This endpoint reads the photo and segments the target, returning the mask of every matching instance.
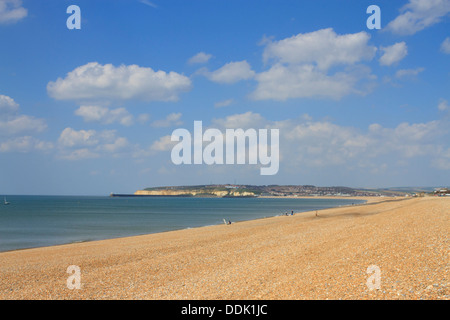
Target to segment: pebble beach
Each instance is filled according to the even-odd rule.
[[[449,264],[450,197],[420,197],[393,199],[370,199],[367,204],[342,207],[234,223],[131,237],[6,252],[0,253],[0,299],[7,300],[29,299],[49,300],[64,299],[128,299],[174,300],[191,299],[197,300],[222,299],[280,300],[327,299],[449,300]],[[72,275],[67,272],[69,266],[79,267],[79,288],[68,288],[68,278]],[[373,281],[376,274],[378,282]]]

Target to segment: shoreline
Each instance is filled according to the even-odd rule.
[[[336,196],[330,195],[332,196],[260,196],[259,198],[282,199],[333,199],[356,200],[362,200],[366,201],[366,204],[371,203],[386,201],[408,199],[412,197],[403,197],[397,196],[399,197],[377,196]]]
[[[348,207],[361,206],[373,204],[388,201],[397,201],[409,199],[407,198],[395,199],[395,197],[390,197],[382,199],[377,199],[378,197],[356,197],[316,196],[312,197],[306,196],[302,197],[288,196],[263,196],[259,198],[276,199],[333,199],[356,200],[362,200],[367,201],[364,203],[354,204],[314,210],[315,211],[308,211],[294,212],[294,216],[300,214],[305,214],[315,212],[320,212],[325,210]],[[75,245],[79,244],[122,239],[161,234],[172,232],[177,232],[185,230],[194,230],[204,228],[219,226],[223,225],[223,223],[219,223],[214,225],[206,225],[195,227],[189,227],[180,229],[161,231],[150,233],[110,238],[95,240],[84,240],[45,246],[13,249],[12,250],[0,251],[0,258],[2,253],[6,253],[19,251],[32,250],[56,247]],[[277,215],[255,218],[255,219],[232,221],[232,224],[236,224],[261,220],[279,217],[286,217],[282,214],[277,214]]]
[[[21,250],[29,250],[43,248],[47,248],[55,246],[62,246],[74,244],[108,240],[121,239],[130,237],[141,236],[177,231],[207,227],[222,225],[222,223],[211,225],[205,225],[194,227],[190,227],[178,229],[170,230],[158,231],[133,235],[128,235],[117,237],[100,239],[92,240],[80,240],[64,243],[54,244],[45,246],[41,246],[22,248],[0,251],[0,253],[11,252]],[[355,200],[362,200],[367,202],[361,204],[343,205],[331,208],[336,208],[348,206],[366,205],[366,204],[378,202],[378,197],[353,197],[317,196],[311,197],[307,196],[303,197],[277,196],[264,196],[259,198],[276,199],[332,199]],[[284,216],[281,214],[276,214],[276,215],[261,217],[253,219],[245,220],[232,221],[233,224],[248,221],[255,221],[255,220],[271,218],[271,217]],[[307,212],[309,211],[303,211],[301,212],[295,212],[294,215]],[[171,196],[160,196],[155,197],[166,197],[170,198]],[[322,209],[318,209],[318,211],[322,210],[331,209],[329,208]],[[146,196],[136,196],[139,197],[148,197]],[[201,197],[191,197],[194,198],[203,198]],[[238,199],[243,197],[234,197]],[[382,201],[386,201],[385,197]],[[182,196],[182,198],[188,198],[186,197]],[[173,198],[178,196],[172,196]],[[204,198],[210,198],[209,196]]]
[[[426,197],[401,199],[409,201],[389,201],[323,209],[317,218],[312,210],[291,216],[277,216],[239,222],[228,225],[216,225],[128,237],[1,252],[0,299],[260,299],[317,299],[326,298],[353,299],[412,299],[417,298],[448,299],[446,271],[448,275],[448,248],[444,242],[448,236],[450,199]],[[383,276],[383,291],[368,291],[365,286],[367,265],[380,265]],[[68,290],[64,284],[68,276],[66,270],[69,265],[79,265],[82,271],[82,290]],[[341,278],[340,285],[330,286],[337,281]],[[411,284],[411,274],[416,279]]]

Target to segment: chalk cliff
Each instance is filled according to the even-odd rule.
[[[257,195],[254,192],[230,190],[215,190],[195,189],[179,190],[161,189],[156,190],[138,190],[133,194],[138,195],[163,196],[203,196],[226,197],[252,197]]]

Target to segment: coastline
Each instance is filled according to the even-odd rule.
[[[366,204],[319,210],[319,217],[315,217],[313,212],[303,212],[290,217],[278,216],[240,222],[229,225],[217,225],[137,236],[12,251],[0,253],[1,264],[0,299],[281,299],[306,299],[337,298],[350,299],[356,295],[362,298],[392,299],[401,298],[413,299],[425,294],[427,298],[441,299],[447,297],[447,280],[436,280],[439,290],[429,289],[430,284],[416,283],[423,289],[397,295],[401,286],[397,286],[396,290],[369,292],[365,287],[366,269],[369,264],[379,264],[384,274],[403,255],[396,251],[397,259],[387,260],[381,251],[374,259],[364,259],[366,267],[350,273],[354,278],[349,280],[350,260],[357,266],[361,259],[372,252],[374,243],[381,243],[386,250],[399,249],[399,239],[406,239],[409,245],[416,244],[422,257],[435,252],[422,247],[431,243],[423,240],[425,236],[430,237],[432,245],[442,250],[446,248],[444,239],[447,235],[450,199],[424,198],[389,199],[382,197]],[[82,290],[68,290],[64,284],[68,276],[66,270],[69,265],[79,265],[82,271]],[[336,290],[329,287],[332,274],[353,283],[357,275],[360,279],[358,290]],[[442,270],[436,274],[442,275],[449,268],[442,261],[446,253],[441,252],[425,260],[435,262]],[[405,255],[402,261],[411,268],[417,265],[417,257]],[[361,246],[361,237],[370,239],[365,248]],[[411,239],[411,231],[417,232],[422,236]],[[409,275],[411,271],[405,267],[399,269]],[[392,225],[402,225],[403,229],[394,230]],[[360,243],[352,250],[352,242]],[[386,228],[393,231],[394,235],[387,233]],[[367,228],[372,223],[378,228]],[[411,229],[412,220],[415,228]]]
[[[367,202],[365,204],[381,202],[385,201],[400,200],[407,199],[410,197],[398,197],[376,196],[335,196],[331,195],[329,196],[259,196],[259,198],[263,198],[284,199],[282,198],[291,199],[335,199],[358,200],[363,200]]]
[[[175,229],[161,230],[149,231],[138,233],[118,236],[110,237],[99,237],[92,239],[81,239],[73,241],[59,242],[55,242],[51,244],[41,245],[31,245],[27,247],[12,248],[4,250],[0,250],[0,253],[21,250],[35,249],[49,247],[96,241],[116,239],[145,235],[161,233],[172,231],[177,231],[187,229],[192,229],[218,225],[222,225],[222,220],[218,223],[209,224],[205,223],[196,226],[182,227]],[[251,198],[274,199],[280,200],[287,199],[335,199],[351,201],[351,200],[362,201],[366,201],[363,203],[352,203],[351,206],[356,205],[363,205],[369,203],[382,201],[382,200],[386,201],[386,198],[376,197],[368,197],[324,196],[305,196],[301,197],[291,196],[263,196],[261,197],[253,197]],[[194,197],[178,196],[166,196],[160,195],[156,196],[140,195],[132,195],[131,197],[170,198],[186,198],[201,199],[203,198],[208,199],[213,198],[208,196],[198,196]],[[233,220],[232,223],[237,223],[262,219],[284,215],[280,212],[276,213],[275,212],[268,215],[237,220]],[[249,198],[247,197],[241,197],[238,196],[234,197],[212,197],[215,198],[228,198],[232,199]],[[339,205],[336,205],[336,208],[346,206],[350,206],[350,204],[343,204]],[[128,197],[128,195],[123,194],[118,197]],[[297,213],[301,213],[305,211],[295,212]],[[316,209],[319,211],[324,209]]]

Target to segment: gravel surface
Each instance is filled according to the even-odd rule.
[[[253,299],[449,299],[449,234],[450,198],[424,197],[358,205],[324,210],[309,212],[250,221],[141,236],[0,253],[0,299]],[[67,268],[73,264],[80,268],[80,289],[69,289]],[[370,265],[379,272],[367,272]],[[374,281],[378,273],[380,282]]]

